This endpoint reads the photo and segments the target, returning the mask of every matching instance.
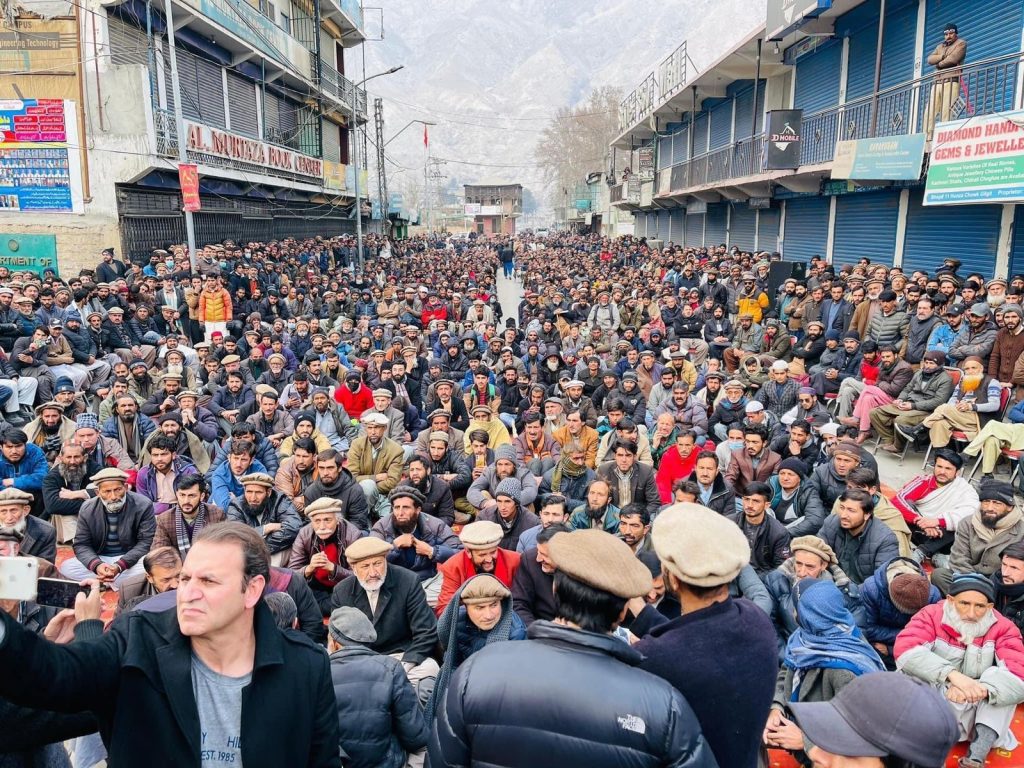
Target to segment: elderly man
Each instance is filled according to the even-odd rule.
[[[293,542],[287,567],[303,575],[324,616],[329,616],[331,612],[331,597],[335,586],[352,573],[346,554],[348,547],[364,536],[363,532],[341,516],[342,504],[334,499],[320,498],[310,504],[306,511],[307,525],[302,526]]]
[[[768,615],[748,601],[730,598],[729,585],[750,561],[750,548],[740,528],[714,511],[696,504],[684,503],[671,506],[659,515],[651,532],[654,548],[661,562],[666,592],[677,598],[684,614],[655,628],[633,647],[645,656],[639,667],[672,683],[691,702],[705,736],[720,766],[755,766],[763,729],[773,697],[777,667],[777,640]],[[724,678],[715,669],[729,668],[733,673]],[[685,672],[678,662],[684,655],[687,660]]]
[[[258,531],[265,541],[272,555],[272,564],[279,564],[287,561],[293,542],[303,522],[288,497],[275,490],[273,477],[261,471],[242,476],[240,480],[243,490],[241,497],[232,497],[225,514],[229,521],[240,522]]]
[[[183,560],[192,546],[194,540],[201,530],[207,526],[224,520],[225,514],[223,510],[206,502],[208,484],[203,477],[197,474],[189,474],[177,477],[174,484],[175,504],[156,518],[156,528],[153,543],[153,548],[169,546],[175,548]]]
[[[55,401],[51,401],[38,406],[35,410],[37,417],[24,427],[29,442],[36,445],[42,449],[48,461],[53,461],[63,445],[73,439],[76,426],[75,422],[64,415],[65,409],[61,404]]]
[[[969,518],[957,526],[949,560],[949,568],[936,568],[931,575],[932,583],[946,595],[955,573],[978,573],[988,576],[999,570],[1003,551],[1010,545],[1024,540],[1024,516],[1015,503],[1013,486],[1009,483],[993,480],[985,480],[978,486],[979,509]]]
[[[438,642],[436,619],[427,602],[425,594],[416,575],[407,569],[388,563],[386,556],[393,548],[391,544],[375,536],[360,538],[349,546],[346,553],[353,575],[343,580],[335,587],[332,597],[332,607],[354,607],[360,610],[373,622],[378,637],[370,646],[373,650],[401,661],[408,678],[414,686],[425,678],[438,676],[439,666],[430,656]]]
[[[504,534],[502,526],[496,523],[484,520],[479,520],[464,526],[459,536],[463,550],[448,559],[438,570],[442,578],[439,595],[434,612],[439,616],[463,584],[477,574],[487,573],[493,576],[506,586],[510,588],[521,558],[517,552],[503,549],[499,546]]]
[[[46,522],[29,514],[34,498],[31,494],[15,488],[5,488],[0,493],[0,535],[8,534],[18,539],[20,555],[37,557],[56,565],[57,548],[55,527]]]
[[[1019,630],[1006,618],[994,610],[995,591],[990,580],[979,574],[961,574],[952,580],[946,600],[922,608],[897,637],[894,647],[897,669],[940,690],[955,710],[960,728],[960,741],[970,741],[968,753],[959,763],[960,768],[982,768],[992,748],[1013,750],[1018,744],[1011,727],[1017,705],[1024,701],[1024,647]]]
[[[496,488],[506,478],[516,478],[521,486],[521,503],[526,506],[533,504],[539,491],[539,485],[536,477],[524,466],[519,463],[514,445],[501,445],[494,453],[494,463],[486,467],[470,486],[467,492],[467,501],[477,510],[492,510],[496,505]]]
[[[371,535],[391,543],[393,548],[387,555],[388,562],[403,567],[415,573],[421,582],[429,605],[435,605],[441,588],[440,566],[454,555],[461,547],[458,537],[445,522],[423,511],[425,498],[417,488],[409,485],[399,485],[387,496],[392,512],[376,523],[371,531]]]
[[[935,557],[941,553],[948,552],[953,543],[957,528],[977,511],[980,505],[976,489],[965,479],[957,475],[963,464],[963,457],[947,447],[935,451],[935,461],[932,474],[927,476],[918,476],[902,487],[892,499],[893,504],[903,516],[911,530],[911,539],[916,548],[911,555],[920,562],[927,558],[932,558],[933,564],[940,566],[946,563],[935,563]]]
[[[124,579],[143,573],[142,557],[150,550],[155,534],[155,524],[152,503],[142,496],[128,490],[126,473],[118,469],[108,467],[90,478],[95,485],[97,496],[82,505],[73,546],[75,556],[65,561],[59,568],[65,578],[77,581],[95,578],[117,591]]]
[[[365,434],[355,439],[352,443],[348,458],[348,467],[363,490],[367,505],[375,518],[384,517],[389,511],[387,496],[400,482],[403,470],[404,456],[402,445],[384,435],[389,425],[387,416],[379,411],[371,410],[364,413],[361,421]]]

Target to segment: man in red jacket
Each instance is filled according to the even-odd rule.
[[[358,370],[351,370],[346,374],[344,384],[335,389],[334,398],[345,410],[349,414],[356,418],[361,414],[374,407],[372,392],[362,381],[362,376]]]
[[[443,581],[435,612],[439,616],[463,583],[481,572],[491,574],[507,587],[511,588],[512,580],[519,565],[520,555],[513,551],[499,548],[499,543],[504,534],[501,525],[491,521],[477,521],[464,526],[459,535],[464,549],[438,566],[438,572],[442,574]]]

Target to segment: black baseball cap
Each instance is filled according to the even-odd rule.
[[[828,702],[789,704],[796,722],[808,740],[827,752],[846,757],[877,757],[896,756],[927,768],[939,768],[945,764],[948,753],[959,737],[958,725],[951,706],[937,690],[901,673],[891,672],[873,672],[855,678]]]

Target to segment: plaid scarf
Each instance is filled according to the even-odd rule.
[[[202,529],[206,523],[207,503],[201,502],[196,516],[192,526],[192,531],[190,536],[182,514],[180,508],[176,506],[174,511],[175,519],[175,530],[177,541],[177,545],[182,561],[191,547],[192,537]]]
[[[587,470],[586,465],[577,465],[568,456],[563,456],[560,461],[553,470],[551,481],[551,490],[556,493],[561,492],[562,480],[563,475],[569,478],[575,479],[583,475]]]

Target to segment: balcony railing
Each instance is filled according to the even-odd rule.
[[[345,106],[344,114],[349,115],[351,110],[353,89],[356,95],[356,111],[359,116],[365,118],[367,111],[367,99],[365,90],[356,87],[354,83],[327,63],[321,62],[321,87],[324,92],[334,97]]]
[[[838,106],[804,115],[801,124],[801,166],[819,165],[833,161],[837,141],[913,134],[929,130],[926,111],[931,100],[934,77],[929,76],[892,87]],[[1024,100],[1017,93],[1018,74],[1024,61],[1024,52],[964,66],[960,79],[960,96],[953,106],[949,119],[953,120],[1020,109]],[[763,172],[764,137],[763,133],[662,169],[659,174],[671,173],[671,192],[749,177]],[[663,190],[664,186],[658,183],[655,188]]]

